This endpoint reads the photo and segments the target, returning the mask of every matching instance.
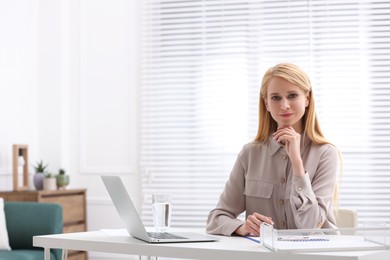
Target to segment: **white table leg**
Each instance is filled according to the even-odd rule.
[[[45,246],[44,251],[44,260],[50,260],[50,248],[46,248]]]
[[[67,260],[68,254],[68,250],[66,249],[62,249],[62,260]]]

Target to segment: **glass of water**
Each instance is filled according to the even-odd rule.
[[[171,195],[167,193],[154,193],[156,194],[152,194],[152,201],[153,219],[155,231],[160,232],[165,232],[170,228],[171,216],[172,207],[171,202]]]

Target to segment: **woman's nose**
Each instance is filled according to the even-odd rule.
[[[290,108],[289,101],[286,99],[282,99],[281,102],[281,109],[286,110],[284,109],[289,109]]]

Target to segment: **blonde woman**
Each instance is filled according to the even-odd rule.
[[[260,92],[259,109],[259,125],[256,139],[252,142],[244,145],[238,156],[224,190],[216,207],[210,212],[207,223],[207,232],[213,234],[246,236],[251,235],[258,236],[260,224],[264,222],[271,224],[278,229],[315,228],[335,228],[335,218],[333,208],[333,198],[336,190],[337,178],[338,150],[322,134],[317,117],[311,83],[305,72],[295,65],[285,63],[269,68],[263,78]],[[237,218],[242,212],[246,212],[246,220],[242,221]]]

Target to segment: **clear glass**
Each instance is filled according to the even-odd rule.
[[[155,231],[160,232],[165,232],[169,230],[171,222],[171,214],[172,210],[171,195],[166,193],[155,193],[157,194],[152,194],[152,201],[153,219],[154,227]]]

